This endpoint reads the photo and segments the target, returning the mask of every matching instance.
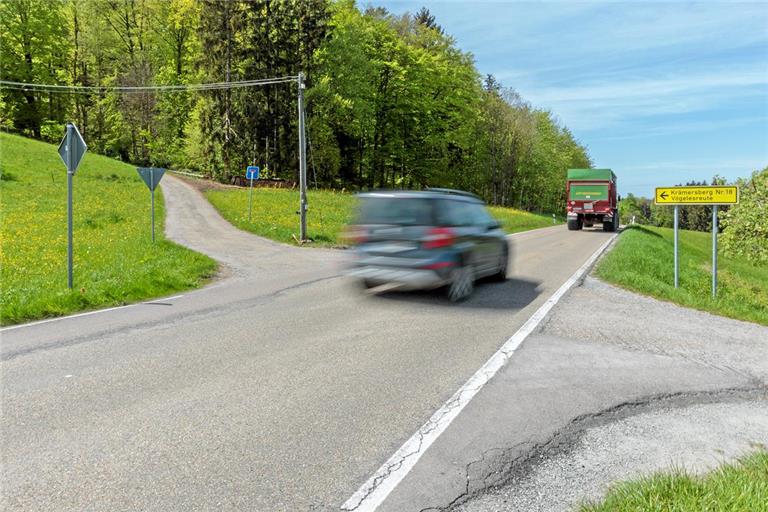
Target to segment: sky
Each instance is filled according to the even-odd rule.
[[[768,166],[768,2],[614,2],[570,2],[462,1],[358,0],[360,6],[382,6],[394,13],[415,12],[425,5],[461,49],[473,54],[480,74],[492,74],[505,86],[513,88],[535,107],[551,111],[587,147],[595,167],[612,168],[619,178],[619,192],[652,197],[654,187],[674,185],[691,181],[710,180],[716,174],[732,180]]]

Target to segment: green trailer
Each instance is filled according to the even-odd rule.
[[[566,194],[567,198],[567,225],[569,230],[579,230],[601,224],[604,231],[617,231],[619,224],[617,186],[617,178],[611,169],[568,169],[567,174]]]

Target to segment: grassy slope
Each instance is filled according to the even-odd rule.
[[[628,289],[697,309],[752,322],[768,325],[768,267],[759,267],[741,258],[727,258],[720,254],[718,258],[718,299],[711,299],[711,233],[680,231],[680,288],[675,289],[673,285],[673,233],[671,229],[633,226],[622,234],[617,245],[601,262],[597,268],[597,275],[603,279]]]
[[[733,464],[728,464],[705,476],[693,476],[681,471],[669,473],[659,473],[643,479],[623,483],[613,487],[601,503],[582,505],[579,512],[636,512],[655,511],[700,512],[731,511],[768,512],[768,451],[759,451]]]
[[[66,237],[66,173],[55,146],[15,136],[0,133],[0,167],[3,179],[0,183],[1,245],[0,255],[2,287],[0,291],[0,322],[8,324],[103,306],[118,305],[197,286],[216,269],[213,260],[165,240],[163,236],[163,194],[156,192],[156,218],[157,242],[153,245],[150,238],[150,194],[133,166],[93,154],[86,154],[74,178],[74,291],[68,291],[66,267],[67,242]]]
[[[239,228],[281,242],[294,243],[293,235],[298,236],[298,208],[299,198],[298,191],[282,189],[254,188],[252,222],[248,222],[248,189],[227,188],[207,190],[206,197],[226,219]],[[308,190],[308,236],[315,241],[315,245],[326,246],[344,245],[339,237],[344,227],[352,217],[355,205],[355,197],[351,194],[325,190]],[[551,216],[538,215],[508,208],[492,207],[491,211],[503,224],[506,231],[510,233],[551,226],[552,222]]]

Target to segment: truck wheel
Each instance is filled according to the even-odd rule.
[[[567,223],[568,230],[579,230],[580,228],[579,224],[578,219],[569,219],[568,218]]]
[[[604,221],[603,224],[603,231],[607,232],[611,232],[615,231],[614,226],[614,221],[612,220],[610,221]]]

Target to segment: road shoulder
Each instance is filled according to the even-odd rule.
[[[385,511],[439,509],[480,500],[488,507],[468,510],[502,510],[509,506],[504,503],[528,475],[546,474],[546,468],[566,464],[569,456],[598,420],[605,425],[617,424],[628,417],[669,418],[680,432],[682,422],[699,416],[694,412],[663,413],[670,410],[708,405],[725,412],[732,403],[740,411],[748,401],[765,405],[765,378],[768,373],[768,328],[678,307],[616,288],[589,276],[553,309],[537,333],[530,336],[515,356],[480,393],[379,509]],[[649,462],[643,465],[625,464],[618,455],[613,463],[616,471],[602,477],[606,482],[654,465]],[[593,487],[572,499],[593,498],[597,496]],[[741,446],[752,441],[749,428],[744,428]],[[709,453],[722,447],[701,443]],[[766,421],[766,416],[755,416],[751,425]],[[665,463],[672,461],[675,453],[670,451]],[[529,498],[539,491],[526,480],[533,493]]]

